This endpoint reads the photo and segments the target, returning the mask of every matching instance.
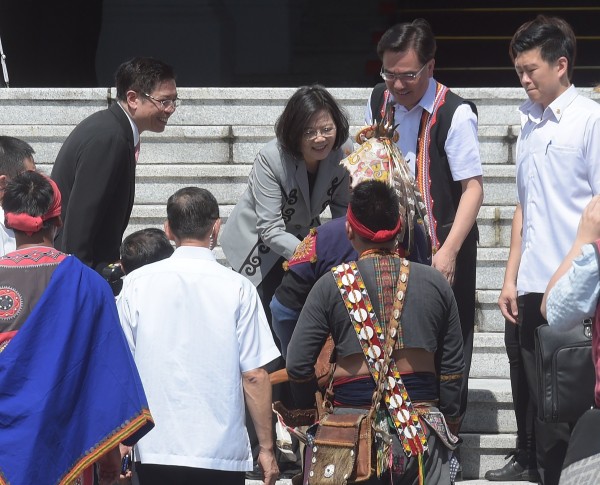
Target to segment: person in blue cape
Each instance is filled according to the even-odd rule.
[[[52,180],[36,172],[23,172],[6,185],[3,201],[6,226],[14,230],[17,249],[0,258],[0,451],[0,485],[92,483],[92,465],[97,462],[99,484],[112,484],[119,478],[121,465],[119,444],[132,445],[154,426],[142,385],[119,322],[113,295],[108,285],[100,276],[77,259],[54,249],[52,241],[60,225],[61,200],[60,191]]]

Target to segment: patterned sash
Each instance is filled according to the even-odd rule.
[[[430,169],[430,165],[431,161],[430,156],[431,131],[432,127],[437,121],[437,113],[440,107],[444,104],[446,95],[448,88],[437,82],[436,91],[432,112],[430,113],[424,109],[422,114],[419,132],[416,163],[416,178],[417,186],[422,196],[426,206],[426,210],[429,217],[429,226],[433,255],[439,248],[440,244],[436,234],[437,228],[437,222],[434,216],[433,209],[434,202],[431,195],[430,184],[431,186]]]
[[[399,320],[401,315],[410,269],[408,260],[402,259],[400,276],[398,280],[392,313],[387,332],[380,324],[372,305],[363,280],[355,262],[345,263],[333,268],[332,272],[358,337],[370,371],[391,416],[404,451],[407,457],[420,456],[427,450],[427,440],[418,416],[411,402],[391,353],[398,335]],[[380,402],[372,403],[378,411]]]

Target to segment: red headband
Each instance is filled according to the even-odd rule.
[[[364,226],[356,217],[353,213],[350,205],[348,205],[347,214],[347,220],[354,231],[360,236],[373,242],[386,242],[392,240],[400,231],[402,227],[402,217],[399,217],[396,226],[392,229],[386,229],[375,232]]]
[[[40,231],[43,225],[43,222],[50,219],[61,215],[61,203],[62,197],[57,185],[53,180],[45,176],[45,177],[52,187],[54,198],[47,212],[41,216],[32,216],[26,213],[13,213],[9,212],[5,213],[5,226],[12,229],[24,232],[29,236],[36,232]]]

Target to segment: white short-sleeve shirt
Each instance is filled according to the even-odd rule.
[[[455,110],[445,144],[445,148],[452,177],[454,181],[459,181],[482,175],[482,167],[480,157],[477,130],[477,117],[468,104],[462,104]],[[399,139],[397,144],[409,166],[413,175],[415,175],[415,164],[417,149],[417,143],[421,118],[424,109],[431,113],[434,105],[437,83],[434,78],[430,78],[427,90],[417,105],[410,110],[395,102],[395,123],[398,127]],[[371,102],[369,98],[365,111],[365,121],[367,125],[372,124]]]
[[[121,323],[138,368],[156,427],[137,444],[137,455],[142,463],[160,464],[231,471],[252,470],[252,460],[245,421],[242,373],[265,365],[280,355],[274,342],[256,290],[249,280],[218,263],[212,252],[205,248],[178,247],[170,258],[135,270],[125,278],[123,289],[117,301]]]
[[[521,256],[516,288],[520,294],[533,292],[544,293],[549,280],[568,252],[575,238],[578,225],[583,210],[592,197],[600,192],[600,105],[593,101],[578,94],[572,85],[543,111],[541,105],[528,101],[519,108],[521,115],[521,132],[518,139],[516,164],[518,199],[523,211],[523,222]]]
[[[14,233],[11,229],[6,228],[4,224],[4,212],[1,206],[0,208],[0,256],[4,255],[15,250],[16,248],[16,243]]]

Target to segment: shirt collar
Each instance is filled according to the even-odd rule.
[[[135,147],[139,143],[140,137],[139,131],[136,124],[133,120],[129,114],[122,105],[121,102],[117,101],[118,106],[121,108],[126,115],[129,121],[132,128],[133,134],[133,139],[134,145]]]
[[[544,110],[543,110],[541,105],[530,100],[525,101],[519,108],[521,115],[522,122],[524,122],[528,119],[534,122],[539,122],[543,119],[552,117],[558,122],[561,118],[565,110],[573,101],[578,95],[578,93],[574,85],[572,85],[558,97]]]
[[[176,248],[174,252],[171,256],[171,258],[178,259],[183,258],[190,259],[194,259],[209,260],[216,261],[216,258],[214,252],[205,247],[189,246],[181,246]]]
[[[428,87],[424,95],[419,101],[410,111],[420,108],[432,113],[434,105],[436,93],[436,89],[437,83],[432,76],[429,80]],[[396,109],[400,109],[401,111],[410,112],[405,107],[396,102],[395,103]]]

